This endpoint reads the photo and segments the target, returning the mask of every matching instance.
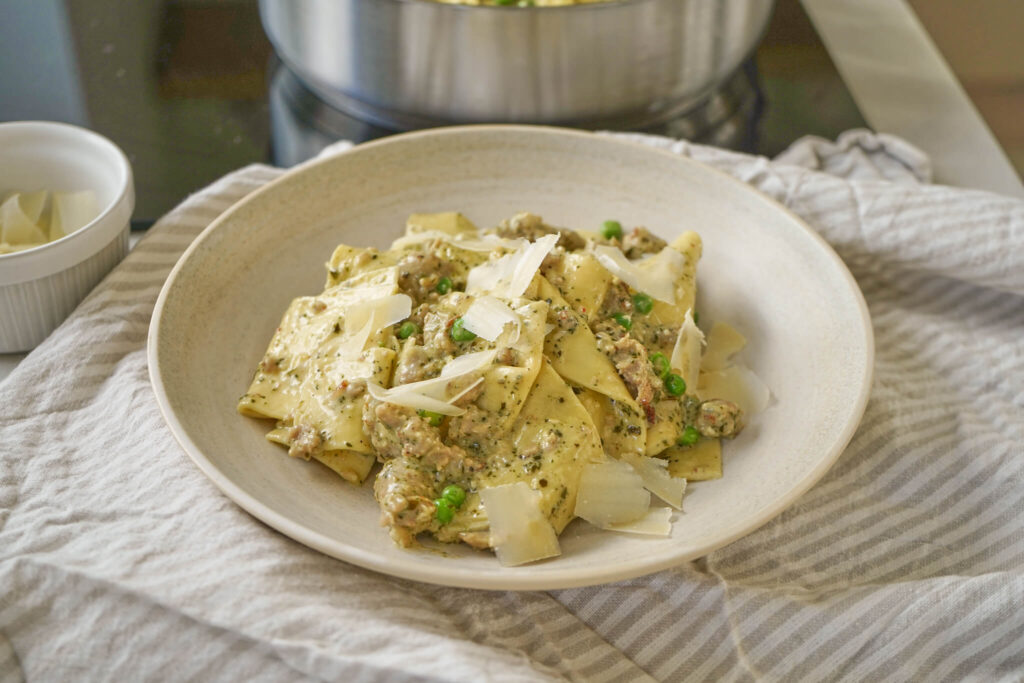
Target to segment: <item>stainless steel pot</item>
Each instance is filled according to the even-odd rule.
[[[280,58],[326,101],[362,119],[394,129],[408,129],[453,123],[500,121],[567,124],[591,127],[638,128],[656,124],[678,115],[727,78],[755,48],[769,20],[775,0],[634,0],[559,7],[506,7],[451,5],[424,0],[259,0],[263,25]]]

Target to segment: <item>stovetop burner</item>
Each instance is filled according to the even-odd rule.
[[[312,91],[284,64],[275,60],[272,70],[269,92],[272,161],[279,166],[292,166],[315,156],[327,146],[341,139],[361,142],[401,132],[365,121],[326,102]],[[763,110],[763,98],[755,62],[751,59],[719,88],[679,115],[663,124],[633,131],[658,134],[741,151],[753,152],[757,145],[757,125]]]

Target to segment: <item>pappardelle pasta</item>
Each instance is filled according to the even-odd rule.
[[[319,461],[353,484],[362,484],[379,462],[373,486],[384,524],[397,544],[411,547],[419,534],[494,550],[502,564],[515,565],[559,555],[558,534],[577,516],[599,527],[629,533],[668,535],[674,508],[681,509],[686,482],[721,477],[721,440],[736,436],[749,418],[768,403],[768,390],[750,371],[732,360],[746,340],[730,326],[717,322],[704,337],[695,311],[696,269],[703,246],[696,232],[684,232],[669,244],[642,227],[626,231],[614,220],[592,233],[554,228],[532,213],[519,214],[484,232],[460,213],[410,215],[405,234],[387,250],[340,245],[329,259],[324,292],[292,301],[237,408],[244,415],[277,421],[266,437],[286,447],[290,456]],[[652,494],[670,506],[652,506]]]

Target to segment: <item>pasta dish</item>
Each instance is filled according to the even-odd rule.
[[[669,244],[642,227],[627,230],[611,219],[592,232],[554,228],[532,213],[521,213],[484,232],[459,213],[410,215],[405,234],[387,250],[340,245],[329,258],[324,292],[295,299],[285,313],[237,408],[242,415],[276,421],[266,438],[287,448],[289,456],[319,461],[353,484],[362,484],[380,463],[372,485],[383,523],[397,545],[413,546],[418,535],[495,551],[502,564],[515,565],[558,555],[558,534],[577,516],[601,528],[630,533],[669,534],[673,509],[681,509],[686,482],[722,476],[721,440],[734,437],[769,400],[768,388],[733,358],[746,344],[741,334],[719,321],[704,335],[695,306],[696,270],[703,246],[696,232],[684,232]],[[652,495],[668,504],[652,506]]]

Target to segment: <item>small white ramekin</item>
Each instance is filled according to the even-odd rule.
[[[132,169],[123,152],[109,140],[89,130],[62,123],[29,121],[0,124],[0,196],[15,191],[93,191],[102,210],[98,217],[82,228],[53,242],[29,250],[0,255],[0,353],[26,351],[35,347],[61,323],[89,292],[127,253],[130,221],[135,202]]]

